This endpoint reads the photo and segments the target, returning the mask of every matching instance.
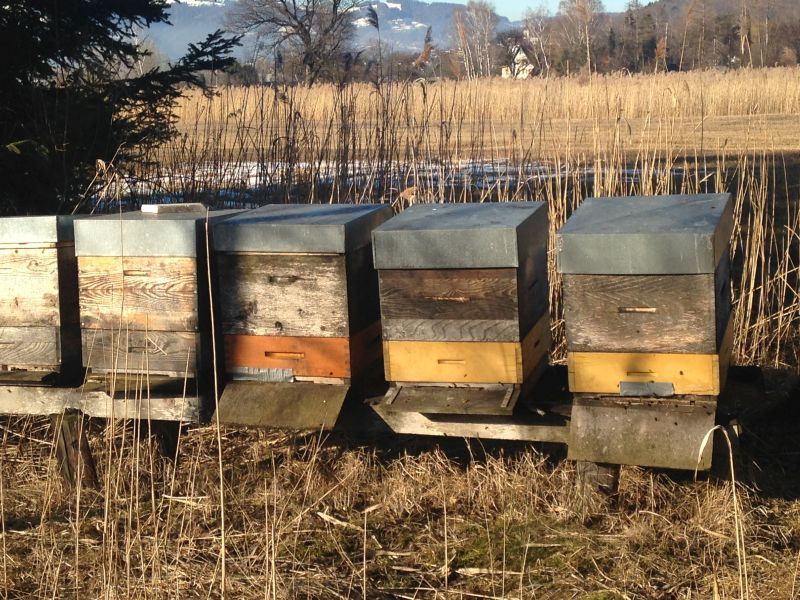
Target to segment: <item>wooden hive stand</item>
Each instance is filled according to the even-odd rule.
[[[189,420],[198,421],[208,418],[211,410],[210,392],[213,369],[210,295],[207,256],[206,226],[207,212],[201,205],[144,206],[142,211],[78,219],[75,229],[75,244],[77,256],[83,364],[94,378],[104,380],[114,393],[128,394],[132,398],[147,397],[147,405],[158,413],[151,391],[157,388],[170,399],[181,395],[185,385],[189,396],[201,399],[191,404],[199,412]],[[215,211],[208,214],[209,224],[229,217],[239,211]],[[164,415],[176,414],[171,406],[164,406]]]
[[[230,379],[221,398],[218,415],[221,422],[240,425],[302,429],[332,428],[353,386],[360,386],[370,372],[381,369],[380,317],[377,275],[372,262],[371,231],[392,216],[392,209],[383,205],[309,205],[268,205],[219,223],[214,230],[219,290],[220,326],[224,339],[226,371]]]
[[[386,380],[393,384],[378,409],[390,417],[398,413],[476,418],[512,415],[521,397],[526,397],[547,365],[550,338],[547,265],[548,217],[544,202],[523,203],[415,205],[373,232],[375,263],[379,273],[380,295]]]
[[[717,398],[725,386],[732,345],[732,331],[729,251],[733,224],[733,207],[729,193],[700,195],[587,199],[557,234],[558,268],[563,275],[565,324],[567,341],[569,388],[574,394],[569,458],[593,462],[687,469],[702,468],[710,468],[711,443],[700,453],[705,434],[714,427]]]

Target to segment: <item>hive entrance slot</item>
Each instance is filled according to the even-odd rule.
[[[438,359],[437,362],[440,365],[463,365],[465,364],[465,360],[461,359]]]
[[[265,351],[263,355],[267,358],[289,360],[301,360],[305,358],[305,353],[286,352],[272,351]]]
[[[621,314],[653,314],[657,313],[657,309],[653,307],[619,307],[617,311]]]

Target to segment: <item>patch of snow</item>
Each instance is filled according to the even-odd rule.
[[[224,7],[227,0],[167,0],[167,4],[180,4],[193,7],[208,6],[215,6]]]
[[[371,26],[370,20],[366,17],[362,17],[354,20],[353,23],[356,27],[367,27]]]
[[[402,11],[402,3],[384,2],[385,6],[389,9],[393,9],[397,10]]]
[[[390,21],[393,31],[410,31],[416,29],[426,29],[428,26],[425,24],[415,21],[410,21],[406,19],[394,19]]]

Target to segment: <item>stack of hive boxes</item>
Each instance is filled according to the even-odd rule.
[[[569,389],[574,393],[601,396],[692,398],[695,407],[704,401],[714,404],[724,385],[731,348],[730,243],[733,224],[733,208],[729,194],[705,195],[587,199],[557,234],[558,267],[564,278],[564,310],[568,355]],[[576,407],[581,405],[581,398],[576,396]]]
[[[162,206],[144,206],[143,210],[113,215],[104,215],[76,221],[75,238],[79,277],[80,315],[84,365],[96,372],[141,373],[196,380],[201,391],[207,388],[212,370],[211,309],[209,299],[209,279],[207,259],[206,210],[200,205],[166,205]],[[230,216],[237,211],[213,211],[208,216],[210,223]]]
[[[371,231],[393,215],[390,207],[378,205],[267,205],[221,222],[215,228],[215,244],[220,282],[220,326],[224,339],[226,369],[232,376],[274,382],[311,381],[319,383],[346,383],[362,374],[379,360],[381,355],[377,276],[372,263]]]
[[[80,337],[77,300],[77,279],[72,216],[36,216],[32,217],[14,217],[0,219],[0,369],[6,372],[21,370],[55,372],[65,375],[76,375],[80,369]]]
[[[415,205],[373,232],[375,263],[379,276],[386,379],[391,382],[405,384],[474,385],[519,385],[533,382],[546,365],[550,339],[547,266],[548,217],[546,204],[539,202],[478,204]]]

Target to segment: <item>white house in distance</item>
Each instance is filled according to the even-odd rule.
[[[511,64],[502,67],[501,76],[505,79],[529,79],[534,73],[534,66],[531,62],[525,51],[521,45],[515,45],[512,49],[510,55],[512,57]]]

